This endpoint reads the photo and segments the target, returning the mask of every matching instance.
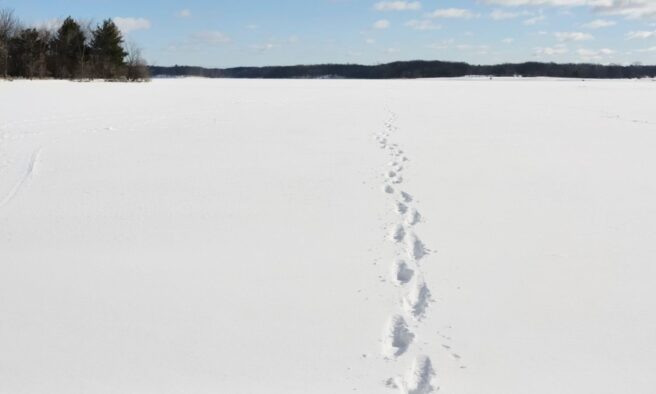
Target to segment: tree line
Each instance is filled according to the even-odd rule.
[[[108,19],[94,27],[89,23],[84,24],[69,16],[55,28],[24,27],[11,10],[0,10],[0,77],[15,78],[95,79],[139,81],[149,79],[149,74],[147,65],[136,46],[126,44],[120,30],[112,20]]]
[[[474,75],[485,76],[514,77],[514,76],[533,77],[583,78],[590,79],[602,78],[617,79],[656,77],[656,66],[632,65],[627,66],[578,63],[563,64],[534,62],[500,64],[496,65],[472,65],[462,62],[428,61],[402,61],[375,65],[339,64],[252,67],[242,67],[222,69],[211,69],[187,66],[175,66],[171,67],[151,66],[150,71],[153,76],[198,76],[212,78],[263,78],[268,79],[291,78],[333,78],[356,79],[393,79],[416,78],[458,77]]]

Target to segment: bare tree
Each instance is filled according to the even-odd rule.
[[[19,21],[14,15],[13,10],[3,9],[0,12],[0,73],[4,78],[8,78],[9,60],[9,43],[11,39],[16,33],[19,28]]]
[[[150,79],[150,75],[146,61],[142,56],[142,50],[136,44],[129,42],[126,46],[126,50],[127,54],[126,59],[126,76],[129,81],[147,81]]]

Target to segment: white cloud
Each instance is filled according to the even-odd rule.
[[[373,28],[376,29],[380,30],[387,29],[391,26],[390,22],[387,20],[383,19],[377,21],[373,24]]]
[[[494,20],[501,20],[514,19],[522,15],[522,13],[518,12],[511,12],[500,10],[495,10],[490,13],[490,18]]]
[[[180,11],[179,10],[178,16],[182,18],[188,18],[192,16],[192,12],[188,9],[184,9]]]
[[[597,19],[583,25],[584,28],[591,29],[597,29],[609,27],[616,25],[616,23],[617,22],[608,20],[602,19]]]
[[[626,34],[626,38],[629,39],[645,39],[653,37],[656,37],[656,31],[631,31]]]
[[[477,16],[468,9],[452,8],[448,8],[444,9],[438,9],[427,15],[433,18],[438,18],[459,19],[469,19],[473,18]]]
[[[437,30],[441,28],[441,26],[433,23],[433,21],[428,19],[423,19],[421,20],[411,20],[405,23],[405,26],[409,27],[415,30],[421,30],[425,31],[430,30]]]
[[[503,43],[506,44],[511,44],[515,41],[514,40],[513,38],[506,38],[500,41]]]
[[[513,6],[536,6],[545,7],[549,6],[558,7],[589,7],[595,12],[602,14],[622,16],[628,19],[656,18],[656,2],[653,0],[484,0],[485,3],[512,7]]]
[[[366,40],[365,38],[365,43],[369,45],[372,45],[376,43],[376,40],[372,38],[367,38]]]
[[[652,0],[610,0],[610,5],[597,7],[597,11],[605,14],[621,16],[629,19],[656,18],[656,3]]]
[[[535,48],[535,54],[539,56],[556,56],[564,54],[568,52],[568,49],[566,45],[563,44],[559,44],[553,47],[539,48]]]
[[[539,15],[525,20],[523,22],[524,25],[535,25],[542,21],[543,21],[547,18],[543,15]]]
[[[575,41],[585,41],[594,39],[594,36],[588,33],[578,32],[555,32],[554,35],[558,41],[564,42]]]
[[[603,6],[613,2],[615,0],[485,0],[483,1],[489,4],[494,4],[506,6],[587,6]]]
[[[192,39],[195,43],[212,46],[216,46],[226,44],[232,42],[231,38],[227,36],[223,33],[218,31],[202,31],[192,35]]]
[[[638,52],[656,52],[656,46],[654,46],[647,48],[638,50]]]
[[[374,5],[374,8],[379,11],[398,11],[417,10],[421,9],[421,3],[418,1],[408,2],[410,1],[381,1]]]
[[[608,57],[614,54],[615,52],[614,50],[606,48],[595,50],[581,48],[577,50],[577,53],[582,61],[602,60],[604,57]]]
[[[116,17],[112,19],[123,34],[127,34],[132,31],[149,29],[151,26],[151,22],[147,19],[143,18],[123,17]]]

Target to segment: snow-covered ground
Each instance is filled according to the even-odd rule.
[[[327,81],[269,81],[188,79],[136,84],[49,82],[0,82],[0,394],[252,394],[428,393],[433,390],[448,394],[651,394],[656,386],[656,83],[649,81],[505,80]]]

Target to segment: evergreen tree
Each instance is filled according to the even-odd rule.
[[[11,62],[10,75],[29,78],[46,77],[46,56],[48,43],[38,31],[33,28],[21,30],[16,37],[12,38],[9,45]]]
[[[86,38],[79,24],[73,18],[69,17],[64,20],[62,25],[59,29],[53,43],[55,69],[53,73],[56,77],[63,78],[74,78],[83,76],[84,72],[84,64],[86,60],[87,54]]]
[[[93,37],[91,43],[91,55],[93,60],[95,75],[103,78],[110,79],[116,78],[125,74],[125,58],[127,54],[123,47],[123,38],[120,31],[114,22],[110,19],[105,21],[93,31]]]

